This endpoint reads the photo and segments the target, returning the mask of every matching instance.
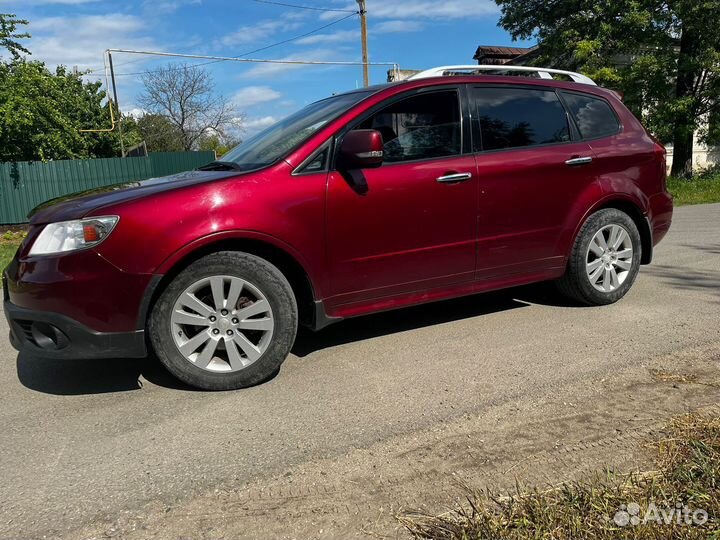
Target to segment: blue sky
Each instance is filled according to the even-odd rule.
[[[349,14],[343,11],[326,12],[291,8],[248,0],[130,0],[126,2],[90,0],[0,0],[0,10],[31,20],[29,30],[34,37],[27,43],[35,58],[52,65],[62,64],[87,69],[102,69],[102,50],[109,48],[124,48],[225,56],[236,56],[330,25],[326,28],[297,40],[252,54],[252,58],[339,61],[360,61],[359,19],[356,15],[331,25]],[[513,45],[510,35],[497,26],[499,10],[493,0],[367,0],[368,10],[370,61],[397,62],[401,68],[420,69],[439,65],[473,63],[472,56],[477,45]],[[245,137],[307,104],[335,92],[354,88],[362,83],[361,67],[295,67],[224,62],[206,66],[215,79],[217,90],[229,98],[246,118]],[[125,55],[113,55],[118,76],[119,100],[123,111],[137,109],[136,97],[142,86],[139,73],[167,63],[173,60]],[[353,0],[277,0],[286,3],[353,11],[357,6]],[[384,82],[387,67],[372,67],[371,82]]]

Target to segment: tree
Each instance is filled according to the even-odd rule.
[[[720,15],[720,0],[495,0],[502,9],[500,24],[515,38],[537,38],[542,51],[535,63],[580,70],[606,85],[616,87],[625,93],[627,104],[659,138],[674,145],[672,175],[691,176],[692,170],[693,135],[720,108],[720,33],[717,26]],[[706,129],[700,129],[699,134],[706,139],[711,135]]]
[[[168,117],[158,114],[148,113],[136,118],[128,116],[123,116],[123,137],[126,143],[131,146],[140,142],[145,141],[147,148],[149,152],[174,152],[183,151],[182,140],[182,135],[177,128]]]
[[[241,140],[230,136],[220,136],[217,134],[205,134],[199,140],[198,145],[198,149],[204,151],[214,151],[217,157],[219,158],[236,146],[241,143]]]
[[[117,137],[112,133],[81,133],[81,130],[107,126],[109,122],[109,103],[102,104],[106,97],[100,82],[84,82],[80,74],[69,72],[62,65],[52,72],[41,62],[29,62],[18,60],[7,63],[0,63],[0,161],[42,160],[105,157],[116,155]]]
[[[0,48],[5,49],[10,53],[13,59],[17,60],[21,57],[20,53],[31,54],[29,50],[19,43],[17,40],[31,38],[30,34],[26,32],[22,33],[16,33],[16,29],[18,25],[27,25],[29,21],[22,19],[17,19],[16,14],[6,14],[0,13]]]
[[[165,116],[179,132],[182,150],[191,150],[196,148],[201,137],[209,133],[223,135],[231,127],[238,124],[233,108],[224,97],[214,92],[214,83],[209,73],[201,68],[184,64],[171,64],[166,67],[145,74],[142,78],[145,88],[138,101],[143,108],[153,114]]]

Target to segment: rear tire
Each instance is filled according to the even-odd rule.
[[[620,210],[610,208],[600,210],[590,216],[580,229],[569,258],[565,275],[556,282],[557,287],[563,295],[586,305],[607,305],[618,301],[629,291],[637,276],[641,262],[641,240],[639,232],[632,218]]]
[[[180,272],[162,292],[151,313],[148,328],[151,342],[160,361],[175,377],[192,386],[207,390],[229,390],[247,387],[265,381],[278,371],[294,343],[298,324],[297,304],[290,284],[278,269],[263,259],[246,253],[226,251],[208,255],[196,261]]]

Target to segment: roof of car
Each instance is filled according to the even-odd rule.
[[[619,99],[618,94],[612,90],[594,85],[565,80],[542,78],[535,76],[528,76],[524,74],[510,75],[483,74],[469,74],[409,79],[364,87],[336,94],[335,95],[362,93],[369,95],[374,95],[393,88],[416,88],[452,84],[475,84],[482,82],[491,84],[544,86],[604,96],[611,95]]]

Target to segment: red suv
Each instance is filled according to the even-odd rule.
[[[102,189],[45,203],[32,212],[28,236],[3,275],[4,307],[14,347],[56,358],[144,357],[151,346],[166,368],[188,384],[207,389],[234,389],[258,383],[275,373],[291,349],[299,323],[316,330],[344,318],[545,280],[556,280],[561,292],[586,305],[612,304],[625,295],[671,225],[672,201],[666,189],[665,151],[613,93],[576,74],[568,74],[578,83],[553,79],[550,70],[538,69],[531,76],[465,75],[443,67],[407,81],[348,92],[313,103],[228,152],[221,160],[195,171]]]

